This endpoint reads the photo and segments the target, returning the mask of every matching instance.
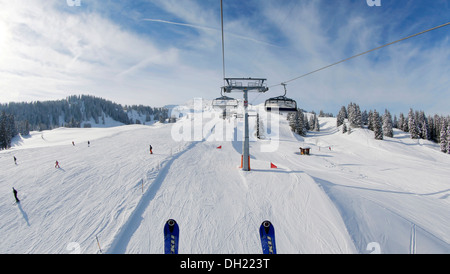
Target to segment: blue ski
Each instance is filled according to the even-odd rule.
[[[262,246],[263,254],[276,254],[275,233],[274,227],[271,223],[271,222],[266,220],[261,224],[260,229],[260,237]]]
[[[175,220],[171,219],[169,219],[166,223],[164,227],[164,250],[165,254],[178,254],[178,245],[179,233],[179,229],[178,225]]]

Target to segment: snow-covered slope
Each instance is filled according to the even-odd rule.
[[[316,150],[313,159],[303,165],[303,169],[323,188],[338,209],[359,252],[364,252],[371,241],[379,244],[382,253],[450,253],[450,247],[450,206],[450,159],[449,155],[440,152],[437,145],[425,140],[411,140],[409,134],[396,130],[394,139],[386,137],[383,141],[375,140],[372,132],[365,129],[354,129],[350,135],[338,133],[335,127],[336,120],[331,118],[321,118],[322,132],[311,135],[303,140]]]
[[[302,137],[292,134],[284,117],[261,115],[267,132],[267,140],[251,141],[251,172],[239,170],[241,149],[242,118],[219,119],[219,114],[205,107],[204,112],[188,113],[175,124],[133,125],[110,128],[72,129],[63,128],[32,134],[30,138],[16,140],[12,149],[0,152],[0,235],[0,253],[99,253],[99,245],[104,253],[163,253],[162,229],[168,218],[176,219],[180,227],[180,253],[261,253],[258,230],[262,221],[269,219],[275,225],[278,253],[368,253],[367,248],[373,246],[383,253],[450,253],[450,168],[450,157],[438,151],[435,145],[424,141],[411,140],[405,133],[395,132],[397,137],[379,141],[373,140],[373,133],[364,129],[353,130],[351,134],[341,134],[334,118],[320,118],[321,132]],[[310,156],[300,155],[299,146],[309,146],[313,150]],[[22,203],[15,205],[11,187],[17,188]],[[62,169],[55,169],[54,164],[57,159]],[[153,147],[153,154],[148,153],[150,143]],[[270,163],[277,165],[277,169],[270,168]]]

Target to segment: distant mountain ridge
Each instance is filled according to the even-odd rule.
[[[144,124],[150,122],[157,121],[164,122],[168,117],[168,109],[163,107],[162,108],[139,105],[125,106],[105,99],[89,95],[73,95],[61,100],[26,102],[12,102],[4,104],[0,104],[0,114],[4,118],[0,135],[5,135],[2,142],[1,147],[5,148],[9,147],[9,140],[18,134],[28,135],[30,131],[40,131],[63,127],[75,128],[80,127],[102,127],[133,124]]]

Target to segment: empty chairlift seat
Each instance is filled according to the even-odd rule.
[[[295,100],[288,98],[285,96],[287,92],[286,88],[286,84],[282,84],[284,87],[284,91],[285,91],[284,95],[267,99],[265,102],[265,107],[266,111],[272,111],[277,110],[280,112],[296,112],[297,110],[297,103]]]
[[[218,109],[222,109],[235,108],[238,106],[238,100],[235,99],[230,97],[224,96],[223,96],[213,100],[212,104],[214,108]]]

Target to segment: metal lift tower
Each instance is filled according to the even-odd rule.
[[[248,91],[264,92],[268,91],[268,87],[264,83],[267,79],[259,78],[223,78],[226,82],[226,86],[223,87],[224,92],[231,93],[233,90],[242,91],[244,95],[244,139],[241,160],[241,166],[242,170],[246,171],[250,171],[249,131],[248,118]]]

